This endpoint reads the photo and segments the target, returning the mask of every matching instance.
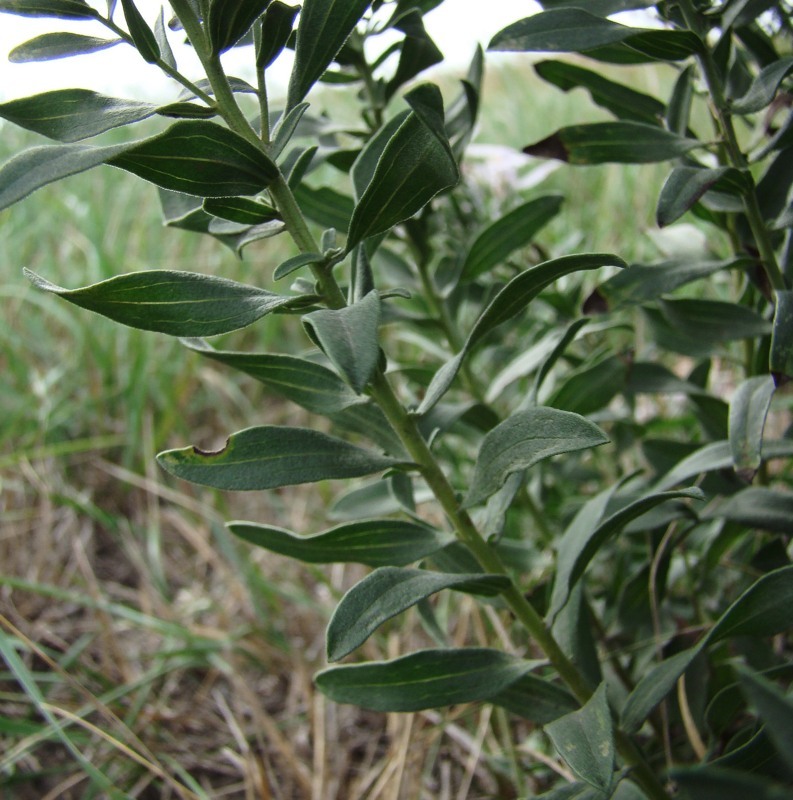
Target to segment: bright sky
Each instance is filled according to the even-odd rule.
[[[175,88],[156,68],[144,63],[132,48],[123,44],[100,52],[42,63],[12,64],[7,59],[7,53],[20,43],[43,33],[53,31],[69,31],[102,37],[108,37],[108,31],[98,23],[88,22],[69,23],[65,21],[23,17],[2,13],[0,17],[0,100],[14,99],[56,88],[88,88],[119,96],[140,99],[167,100],[175,96]],[[425,17],[427,29],[446,56],[446,63],[459,69],[470,61],[477,41],[486,46],[493,34],[510,23],[540,10],[539,4],[530,0],[488,0],[486,13],[482,13],[479,0],[447,0]],[[192,77],[200,73],[192,68],[193,55],[187,47],[177,48],[178,36],[170,36],[180,70]],[[241,66],[249,61],[250,55],[243,47],[240,53],[231,52],[225,57],[228,72],[250,79]],[[159,0],[135,0],[146,19],[152,24],[162,4]],[[287,81],[291,53],[286,52],[277,64],[273,80],[283,86]]]

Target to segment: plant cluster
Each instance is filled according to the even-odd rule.
[[[556,783],[524,761],[518,749],[502,768],[505,796],[538,795],[549,799],[787,797],[793,773],[793,701],[783,688],[790,677],[793,503],[788,462],[793,450],[782,387],[793,375],[793,126],[788,4],[754,0],[542,2],[544,11],[510,25],[493,37],[488,50],[575,55],[532,63],[538,78],[563,90],[584,89],[612,120],[562,127],[523,152],[576,165],[670,162],[671,168],[656,205],[659,227],[694,218],[709,244],[657,263],[628,265],[618,254],[549,252],[537,237],[564,209],[564,197],[531,191],[513,197],[505,210],[464,169],[481,102],[485,55],[479,50],[451,99],[416,76],[443,59],[422,18],[443,0],[306,0],[300,9],[275,0],[170,0],[174,18],[149,25],[131,0],[110,0],[102,11],[82,0],[0,0],[0,12],[101,22],[113,38],[57,33],[36,37],[11,52],[14,60],[46,60],[127,44],[181,85],[183,93],[167,106],[109,97],[84,89],[58,90],[0,104],[0,118],[60,142],[23,151],[0,169],[0,209],[47,184],[101,165],[113,165],[158,186],[166,224],[216,237],[236,254],[268,237],[290,237],[298,252],[280,264],[259,264],[260,286],[168,268],[136,271],[80,288],[63,288],[29,272],[34,286],[124,324],[173,336],[198,355],[243,372],[307,412],[307,427],[260,424],[232,434],[218,452],[189,447],[160,453],[159,464],[175,477],[223,490],[250,491],[374,475],[337,498],[331,511],[338,524],[321,532],[289,531],[257,521],[231,521],[229,530],[252,545],[310,563],[355,562],[374,568],[341,598],[327,628],[327,667],[314,677],[318,688],[335,701],[393,713],[484,701],[541,728],[576,780]],[[253,326],[267,314],[302,328],[306,349],[301,355],[215,348],[207,338]],[[348,660],[379,628],[414,607],[434,645],[387,661]],[[312,112],[308,98],[318,82],[347,85],[360,101],[360,121],[352,126]],[[670,69],[676,78],[665,102],[600,74],[599,64]],[[482,601],[481,639],[451,647],[446,623],[461,592]],[[85,144],[86,139],[154,117],[165,123],[157,135],[125,142]],[[270,102],[267,71],[286,47],[295,52],[284,104]],[[186,37],[204,69],[200,78],[181,73],[168,40],[173,35]],[[225,73],[222,54],[248,46],[256,85]],[[618,11],[654,10],[657,26],[632,27],[609,18]]]

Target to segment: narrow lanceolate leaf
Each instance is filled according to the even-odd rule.
[[[280,218],[276,209],[269,205],[260,201],[244,197],[224,197],[220,198],[210,198],[204,201],[203,207],[206,212],[216,217],[244,225],[255,225],[271,221]]]
[[[120,43],[123,39],[108,39],[65,32],[54,32],[40,35],[17,46],[10,52],[8,58],[13,63],[25,63],[52,60],[100,51]]]
[[[480,648],[425,650],[390,661],[332,667],[317,674],[315,680],[317,687],[334,702],[348,703],[378,711],[395,711],[406,712],[486,700],[504,690],[536,665],[496,650]]]
[[[135,46],[142,58],[149,63],[155,63],[159,60],[160,52],[155,34],[145,21],[133,0],[120,0],[129,32]]]
[[[442,100],[439,89],[430,83],[416,88],[404,97],[413,109],[385,146],[370,181],[355,207],[349,228],[347,246],[348,251],[364,239],[387,230],[417,213],[438,193],[455,185],[459,179],[458,168],[446,136]]]
[[[279,528],[247,522],[232,522],[227,525],[233,534],[254,545],[308,563],[358,563],[373,567],[390,566],[403,566],[420,560],[435,553],[455,540],[453,535],[441,532],[413,522],[393,519],[372,519],[342,525],[311,536],[299,536]]]
[[[771,324],[757,312],[750,308],[729,302],[688,298],[660,300],[659,306],[668,323],[678,332],[696,343],[708,342],[709,346],[724,342],[767,335],[771,330]]]
[[[266,10],[262,23],[262,32],[256,48],[256,64],[258,69],[264,70],[272,64],[285,47],[292,32],[294,20],[300,10],[300,6],[290,6],[277,0],[273,1]]]
[[[354,390],[360,394],[371,378],[377,366],[380,352],[377,338],[380,314],[380,300],[376,291],[372,291],[357,303],[338,310],[324,309],[305,315],[303,321],[327,356]]]
[[[599,524],[596,518],[591,525],[570,525],[559,544],[557,566],[548,617],[552,621],[567,602],[571,591],[597,552],[609,539],[620,531],[631,521],[668,500],[682,497],[703,500],[704,496],[697,487],[648,495],[633,502],[613,514]]]
[[[274,271],[273,276],[273,280],[280,280],[305,266],[313,264],[320,264],[326,262],[326,257],[320,253],[302,253],[288,259],[280,264]]]
[[[342,381],[335,372],[320,364],[290,355],[239,352],[216,350],[200,339],[187,339],[182,342],[188,347],[204,356],[244,372],[312,413],[333,414],[362,402],[361,396],[354,393],[347,384]]]
[[[14,124],[56,140],[70,143],[94,136],[115,127],[122,126],[145,119],[156,113],[157,107],[152,104],[109,97],[85,89],[62,89],[48,92],[0,104],[0,117],[10,121]]]
[[[465,504],[471,506],[483,501],[500,488],[510,474],[526,469],[544,459],[554,455],[576,451],[605,444],[609,440],[598,427],[579,415],[550,408],[539,407],[516,413],[489,432],[484,439],[478,455]]]
[[[734,393],[729,410],[729,440],[735,471],[747,480],[751,480],[759,468],[762,460],[763,433],[767,416],[775,389],[775,382],[771,375],[748,378],[741,383]]]
[[[70,290],[57,286],[25,269],[26,276],[39,288],[56,294],[74,304],[135,328],[156,331],[176,336],[191,337],[212,336],[245,327],[266,314],[300,300],[294,296],[281,296],[268,291],[222,278],[187,272],[167,270],[150,270],[120,275],[89,286]]]
[[[495,595],[509,588],[512,579],[505,575],[439,573],[413,568],[384,567],[374,571],[350,589],[337,606],[329,623],[326,636],[328,661],[338,661],[361,645],[380,625],[437,592],[448,589],[483,595]]]
[[[670,771],[669,778],[685,792],[685,797],[697,800],[753,800],[789,800],[790,788],[774,783],[765,776],[734,769],[708,765],[688,768],[678,768]]]
[[[541,725],[545,725],[580,707],[573,696],[563,687],[532,674],[525,674],[505,689],[490,698],[490,702],[503,708],[512,713]]]
[[[38,17],[49,17],[73,20],[86,19],[95,19],[99,16],[98,12],[83,0],[0,0],[0,12],[7,12],[23,16]]]
[[[776,305],[773,323],[771,350],[769,361],[770,370],[775,376],[777,380],[782,376],[793,378],[793,291],[777,291],[776,296]]]
[[[793,57],[787,57],[778,60],[762,69],[753,82],[746,94],[732,103],[732,111],[741,114],[758,112],[767,106],[772,102],[782,82],[793,70]]]
[[[359,21],[369,5],[370,0],[305,0],[302,5],[298,27],[295,49],[295,60],[289,82],[287,108],[291,108],[301,101],[331,63]]]
[[[474,325],[461,351],[440,368],[433,377],[417,413],[423,414],[431,410],[450,387],[464,359],[472,348],[496,327],[519,314],[544,289],[556,280],[573,272],[599,268],[608,265],[623,267],[627,266],[623,260],[611,254],[582,254],[563,257],[544,262],[521,273],[506,284],[489,304]]]
[[[602,682],[587,703],[580,709],[562,717],[546,726],[545,730],[553,742],[557,751],[578,777],[601,791],[608,793],[611,787],[614,771],[615,751],[612,719],[606,692],[606,684]]]
[[[234,132],[215,123],[201,120],[178,121],[161,134],[141,142],[115,157],[108,159],[107,163],[129,171],[165,189],[206,197],[250,195],[260,192],[279,176],[278,168],[260,149]]]
[[[704,514],[704,518],[721,518],[753,528],[784,534],[793,534],[793,493],[762,487],[749,487],[737,493]]]
[[[793,767],[793,701],[772,683],[760,675],[744,668],[739,671],[744,692],[755,707],[760,718],[765,724],[765,729],[775,746],[780,756],[785,759],[789,767]]]
[[[156,457],[163,468],[177,477],[199,484],[227,490],[260,490],[325,480],[358,477],[401,465],[399,461],[352,445],[342,440],[310,429],[274,426],[263,426],[246,429],[230,436],[223,448],[216,452],[207,452],[191,447],[163,452]]]
[[[247,33],[255,21],[265,10],[269,4],[270,0],[238,0],[232,3],[227,0],[214,0],[210,3],[208,18],[206,25],[213,54],[217,55],[229,49]]]
[[[462,268],[460,281],[474,280],[502,262],[514,251],[530,243],[538,231],[558,213],[564,198],[559,195],[548,195],[528,201],[496,221],[479,234],[467,254]]]
[[[595,72],[570,63],[558,61],[544,61],[534,65],[535,70],[541,78],[557,86],[566,92],[578,87],[586,88],[595,103],[608,110],[618,118],[658,125],[664,117],[666,109],[665,105],[655,98],[607,79]]]
[[[683,166],[673,169],[661,190],[656,211],[656,219],[661,228],[675,221],[691,208],[708,190],[715,189],[734,194],[751,188],[751,179],[747,173],[732,167],[706,168]]]
[[[523,148],[524,153],[536,157],[553,158],[576,165],[583,165],[607,163],[653,163],[677,158],[702,145],[697,140],[689,139],[653,125],[627,121],[616,121],[568,126],[560,129],[549,137]]]

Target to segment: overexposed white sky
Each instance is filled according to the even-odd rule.
[[[68,31],[109,38],[109,32],[100,23],[28,18],[0,12],[0,100],[9,100],[57,88],[87,88],[122,97],[163,101],[174,98],[178,90],[157,68],[145,63],[131,47],[122,44],[101,52],[40,63],[11,64],[6,55],[17,45],[40,34],[53,31]],[[479,0],[445,0],[443,4],[425,16],[426,27],[445,55],[448,66],[459,68],[470,62],[477,42],[485,46],[496,32],[510,23],[540,10],[540,5],[532,0],[488,0],[486,13],[482,13]],[[179,47],[180,35],[170,34],[170,40],[181,71],[193,78],[201,72],[193,66],[193,56],[189,48]],[[239,52],[230,51],[225,57],[228,72],[250,80],[252,76],[244,74],[243,68],[251,59],[246,47]],[[286,85],[292,54],[286,51],[276,64],[271,77],[275,94]],[[162,4],[161,0],[135,0],[137,6],[152,26]],[[117,17],[124,20],[119,8]],[[98,0],[104,10],[104,1]]]

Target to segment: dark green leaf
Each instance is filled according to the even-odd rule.
[[[630,522],[643,514],[668,500],[676,498],[688,498],[703,500],[704,496],[700,490],[694,487],[686,489],[648,495],[629,504],[598,524],[598,519],[580,520],[576,517],[573,524],[568,528],[558,546],[557,566],[548,617],[552,620],[567,602],[571,589],[583,574],[586,568],[600,548],[614,535],[624,528]]]
[[[165,117],[177,119],[210,119],[218,114],[217,110],[197,103],[183,102],[176,102],[158,107],[156,113]]]
[[[8,58],[13,63],[25,63],[50,60],[95,52],[109,48],[124,40],[118,39],[107,39],[66,32],[57,32],[40,35],[17,46],[10,52]]]
[[[759,314],[750,308],[730,302],[684,298],[663,300],[658,302],[664,317],[677,332],[701,345],[706,342],[710,344],[767,335],[771,330],[771,324]]]
[[[493,596],[511,587],[511,579],[505,575],[439,573],[415,568],[381,567],[359,582],[348,591],[336,607],[327,629],[327,657],[329,661],[338,661],[361,645],[380,625],[428,597],[442,590],[449,589],[475,594]]]
[[[557,258],[535,266],[519,274],[503,287],[481,315],[470,332],[462,350],[439,369],[433,378],[416,413],[423,415],[431,409],[449,388],[469,351],[493,329],[517,315],[545,288],[556,280],[573,272],[599,268],[606,265],[627,266],[619,257],[609,254],[582,254]]]
[[[366,189],[371,182],[384,151],[397,132],[403,125],[410,115],[410,110],[406,109],[392,117],[382,125],[361,150],[355,160],[351,169],[351,175],[356,201],[360,200]]]
[[[780,59],[762,69],[747,92],[743,96],[732,103],[732,111],[739,114],[745,114],[757,112],[771,104],[781,83],[793,70],[793,56]]]
[[[674,85],[666,112],[666,120],[668,129],[679,135],[685,135],[688,129],[694,92],[693,82],[694,70],[693,65],[687,65],[680,73]]]
[[[317,253],[302,253],[283,262],[277,267],[273,274],[274,280],[280,280],[305,266],[312,264],[319,264],[325,262],[326,258],[323,254]]]
[[[608,702],[605,683],[601,683],[588,702],[580,709],[570,713],[546,725],[545,730],[551,739],[557,751],[579,778],[606,793],[610,792],[613,779],[615,756],[614,737],[611,714]]]
[[[486,700],[502,691],[533,668],[536,663],[521,660],[500,651],[481,648],[463,648],[420,651],[391,661],[348,665],[329,668],[317,674],[315,680],[317,687],[333,701],[353,704],[378,711],[413,711]]]
[[[605,17],[624,11],[647,8],[656,4],[654,0],[587,0],[586,9],[592,14]],[[547,10],[569,7],[574,8],[583,8],[582,0],[540,0],[540,5]]]
[[[624,357],[612,355],[593,365],[581,369],[566,377],[547,400],[549,406],[583,415],[591,414],[607,406],[615,396],[624,389],[629,371],[629,365]]]
[[[414,89],[404,97],[413,110],[385,146],[371,180],[357,203],[349,226],[347,247],[348,251],[364,239],[386,231],[415,214],[438,193],[455,185],[460,180],[457,166],[446,137],[442,101],[439,89],[431,84],[425,84]]]
[[[362,398],[354,393],[333,371],[317,363],[293,356],[267,353],[252,353],[215,350],[201,340],[191,339],[182,341],[188,347],[204,356],[244,372],[290,400],[313,413],[332,414],[362,402]]]
[[[572,711],[576,710],[579,706],[574,697],[564,688],[554,683],[531,674],[526,674],[490,698],[491,702],[519,716],[541,725],[547,724]]]
[[[25,274],[38,288],[54,293],[79,306],[103,315],[123,324],[142,329],[156,331],[176,336],[195,337],[216,335],[244,327],[272,311],[293,304],[301,298],[281,296],[265,290],[221,278],[188,272],[165,270],[149,270],[117,276],[86,287],[70,290],[57,286],[25,269]]]
[[[451,543],[455,537],[416,523],[392,519],[373,519],[341,525],[313,536],[297,536],[287,531],[270,526],[244,522],[232,522],[227,525],[235,535],[256,546],[308,563],[359,563],[374,567],[407,565],[431,555]]]
[[[232,47],[248,32],[255,21],[265,12],[270,0],[237,0],[233,2],[226,0],[212,0],[209,6],[208,18],[205,26],[208,34],[213,55],[218,55]]]
[[[272,64],[285,47],[292,32],[294,20],[300,10],[300,6],[290,6],[276,0],[268,6],[263,19],[261,41],[257,44],[256,57],[256,64],[258,69],[264,70]]]
[[[191,120],[176,122],[162,134],[138,143],[119,155],[106,159],[107,163],[134,173],[144,179],[169,190],[206,197],[215,197],[257,194],[281,175],[276,165],[257,147],[229,129],[209,121]]]
[[[134,0],[120,0],[127,24],[127,28],[135,46],[142,58],[148,63],[158,63],[160,56],[159,47],[155,34],[145,21],[135,5]]]
[[[681,788],[684,800],[760,800],[790,800],[790,789],[771,783],[767,778],[743,771],[727,769],[711,766],[702,766],[685,769],[676,769],[670,772],[670,778]]]
[[[661,227],[671,224],[687,211],[708,191],[712,189],[734,193],[751,189],[751,179],[746,173],[731,167],[721,167],[709,169],[697,167],[683,166],[674,168],[667,179],[660,193],[656,213],[657,224]]]
[[[772,683],[762,676],[747,669],[740,669],[739,674],[744,691],[757,710],[758,715],[765,724],[765,729],[778,751],[789,767],[793,767],[793,702]]]
[[[173,70],[177,70],[177,63],[170,44],[167,38],[165,16],[165,10],[161,6],[160,12],[155,22],[154,33],[158,49],[161,55],[162,61],[166,64]]]
[[[534,157],[554,158],[576,165],[611,163],[651,163],[677,158],[702,145],[696,140],[686,138],[654,125],[627,121],[616,121],[568,126],[537,143],[523,147],[523,152]]]
[[[460,281],[474,280],[502,262],[514,251],[530,243],[538,231],[558,213],[564,198],[559,195],[547,195],[528,201],[494,222],[479,234],[467,254],[461,272]]]
[[[735,391],[729,409],[729,440],[735,471],[746,479],[751,480],[761,464],[762,456],[763,433],[767,416],[775,389],[774,378],[770,375],[748,378],[741,383]]]
[[[394,75],[388,83],[385,92],[386,99],[390,99],[399,88],[424,70],[443,61],[443,54],[438,48],[427,33],[420,13],[413,11],[404,16],[393,26],[406,34],[400,49],[399,59]]]
[[[219,198],[208,198],[203,203],[204,210],[213,216],[229,221],[245,225],[255,225],[274,220],[279,218],[278,212],[272,207],[260,201],[242,197],[223,197]]]
[[[217,452],[205,452],[193,447],[163,452],[158,455],[157,460],[165,470],[179,478],[203,485],[229,490],[259,490],[331,479],[358,477],[401,465],[399,461],[352,445],[342,440],[310,429],[274,426],[262,426],[243,430],[229,437],[225,446]]]
[[[271,141],[269,152],[271,158],[275,159],[280,155],[294,134],[303,116],[309,107],[309,103],[300,103],[286,113],[286,111],[280,116],[271,133]]]
[[[312,220],[327,228],[331,227],[340,230],[346,230],[350,224],[354,206],[353,199],[329,187],[322,187],[315,189],[302,182],[294,193],[300,207],[304,214]]]
[[[301,101],[334,59],[370,4],[370,0],[305,0],[302,5],[297,33],[295,51],[295,60],[289,82],[287,108],[291,108]]]
[[[107,97],[88,90],[78,89],[64,89],[51,91],[29,97],[0,104],[0,117],[10,121],[19,126],[57,140],[70,143],[99,134],[112,128],[122,126],[145,119],[155,113],[157,107],[152,104]]]
[[[49,17],[65,19],[95,19],[99,16],[98,12],[83,0],[0,0],[0,12],[7,12],[23,16],[38,17]]]
[[[586,89],[596,104],[608,110],[620,119],[656,125],[664,118],[666,107],[657,99],[605,78],[599,74],[576,65],[557,61],[543,61],[534,65],[535,71],[545,80],[566,92],[579,87]]]
[[[307,314],[303,320],[322,349],[344,378],[356,392],[361,393],[373,375],[379,361],[378,331],[380,315],[380,302],[378,292],[372,291],[359,302],[338,310],[324,309]]]
[[[776,302],[772,333],[771,351],[769,361],[770,370],[776,376],[785,376],[793,378],[793,291],[776,291]]]
[[[579,415],[550,408],[540,407],[518,412],[497,426],[486,435],[480,448],[465,505],[472,506],[485,500],[499,488],[510,474],[527,468],[551,456],[599,446],[609,441],[603,432],[595,425]]]

